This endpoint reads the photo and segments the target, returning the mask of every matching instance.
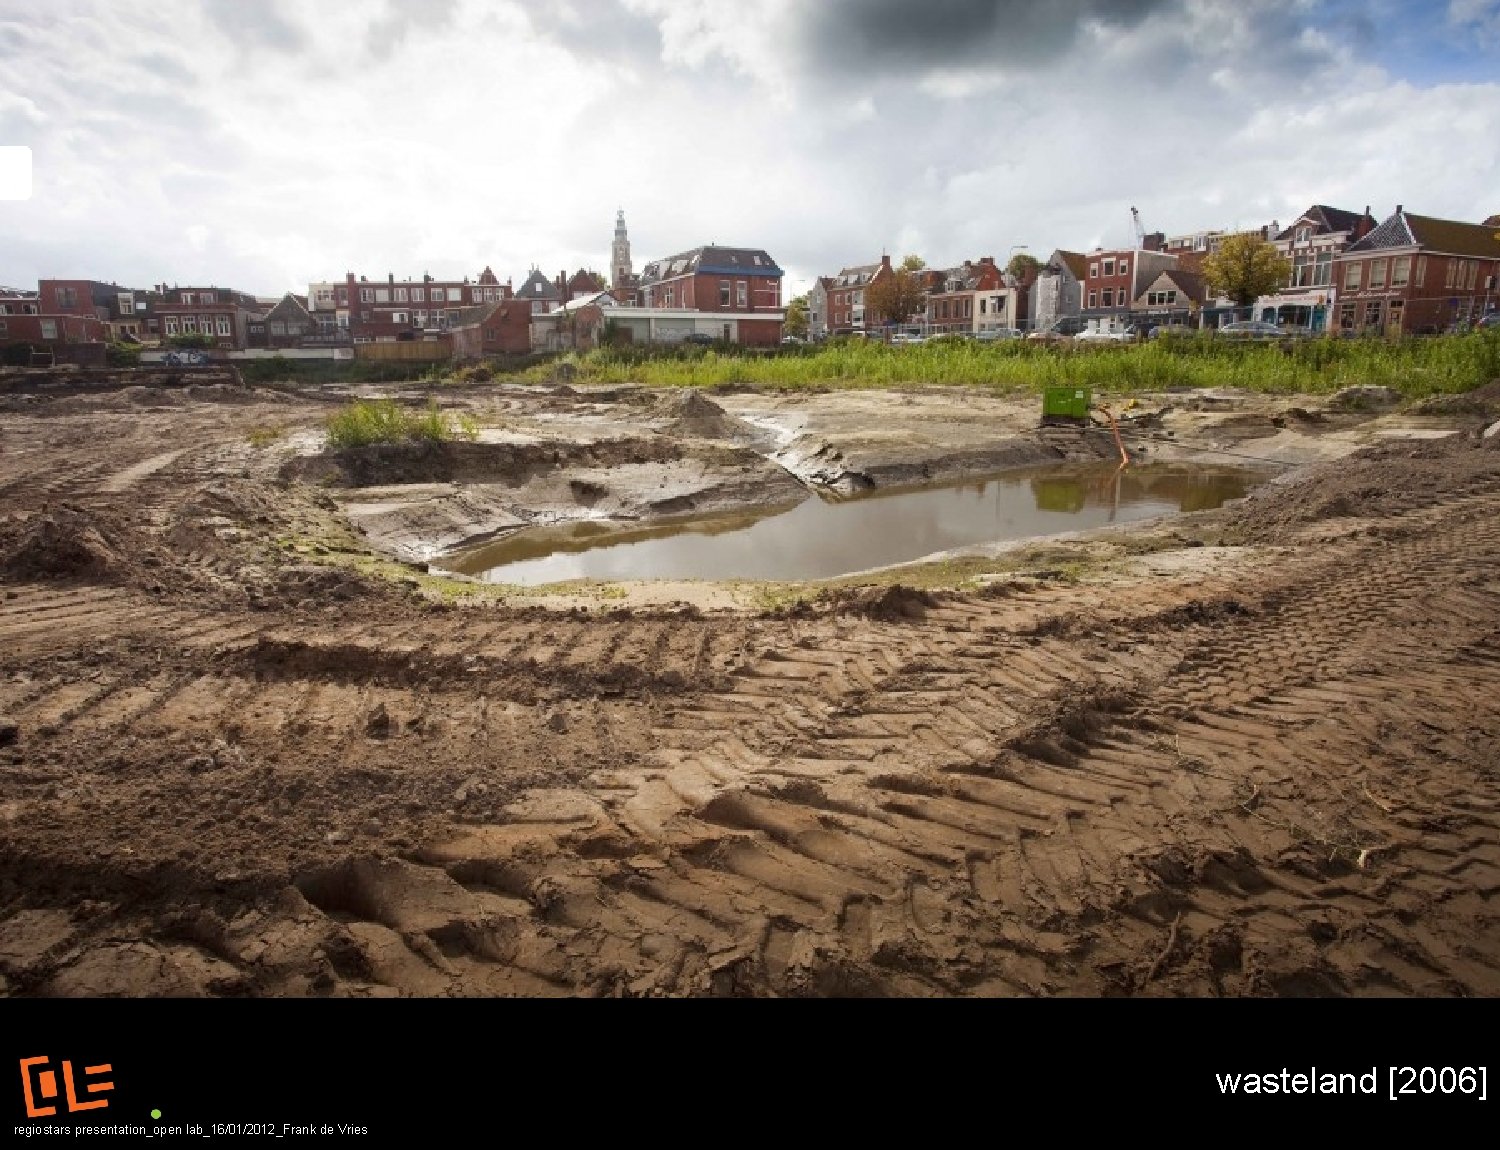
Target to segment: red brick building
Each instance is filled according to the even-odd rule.
[[[440,280],[430,276],[397,280],[392,272],[383,280],[347,273],[343,282],[325,281],[309,285],[308,299],[309,313],[323,337],[342,332],[355,343],[388,342],[419,339],[447,330],[465,309],[509,299],[514,294],[509,283],[501,284],[489,266],[474,279]]]
[[[213,346],[226,349],[243,349],[249,346],[249,326],[252,321],[266,312],[265,306],[254,295],[216,286],[179,288],[160,285],[156,289],[159,296],[153,309],[161,337],[168,340],[178,335],[206,335],[213,341]]]
[[[1018,324],[1001,322],[1007,315],[1008,294],[1005,274],[992,257],[987,256],[944,271],[941,284],[928,294],[926,317],[928,329],[932,334],[973,334],[982,328],[1012,327]]]
[[[1082,318],[1089,320],[1105,319],[1127,322],[1132,303],[1161,272],[1177,268],[1178,262],[1175,256],[1158,251],[1142,248],[1135,249],[1096,250],[1087,255],[1087,272],[1082,284]]]
[[[522,300],[512,298],[498,303],[489,303],[463,310],[455,323],[450,324],[448,329],[452,342],[452,354],[455,359],[474,359],[503,354],[526,354],[532,350],[531,332],[532,316],[530,307]]]
[[[732,248],[708,245],[647,264],[641,274],[639,292],[641,306],[648,309],[682,309],[724,317],[740,344],[755,346],[772,346],[779,343],[784,315],[781,297],[782,270],[764,250]]]
[[[62,354],[71,346],[97,345],[100,349],[110,338],[109,322],[99,315],[92,298],[91,280],[42,280],[36,292],[19,289],[0,289],[0,345],[28,344],[34,348],[53,352],[59,360],[78,360],[82,355]]]
[[[1465,327],[1500,306],[1500,237],[1496,228],[1483,224],[1447,220],[1407,213],[1400,204],[1393,215],[1335,257],[1333,279],[1336,291],[1337,327],[1342,333],[1401,334],[1435,333]]]
[[[888,255],[882,255],[881,262],[842,268],[836,276],[820,277],[809,299],[809,335],[816,340],[828,334],[844,334],[865,329],[865,293],[876,281],[894,273]]]

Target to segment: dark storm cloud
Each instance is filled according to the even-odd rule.
[[[1082,24],[1090,20],[1123,27],[1133,27],[1155,11],[1178,6],[1176,0],[982,0],[827,0],[806,9],[802,43],[813,64],[849,73],[864,73],[871,69],[919,70],[948,66],[1044,64],[1064,55],[1072,46]]]

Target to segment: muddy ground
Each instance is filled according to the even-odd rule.
[[[783,502],[820,487],[847,492],[1115,452],[1109,434],[1036,430],[1036,402],[947,389],[781,395],[493,385],[431,392],[482,425],[474,443],[327,455],[321,420],[347,393],[247,388],[212,376],[76,378],[0,375],[0,992],[10,995],[339,995],[1462,996],[1500,993],[1500,754],[1500,434],[1500,382],[1463,399],[1403,407],[1377,397],[1142,396],[1120,411],[1133,458],[1253,463],[1281,477],[1234,506],[1086,537],[978,552],[903,572],[800,589],[657,584],[518,593],[428,575],[442,550],[524,526],[582,517],[643,520]]]

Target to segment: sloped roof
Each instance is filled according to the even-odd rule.
[[[278,302],[267,311],[263,317],[267,321],[311,322],[311,317],[304,298],[289,292]]]
[[[1346,250],[1355,253],[1402,247],[1417,246],[1435,252],[1483,258],[1500,258],[1500,236],[1495,228],[1483,224],[1441,219],[1419,215],[1401,210],[1380,223],[1374,230]]]
[[[1299,216],[1297,220],[1273,237],[1278,240],[1292,239],[1298,222],[1304,219],[1312,220],[1318,227],[1318,234],[1324,234],[1345,231],[1352,232],[1365,217],[1365,213],[1349,211],[1319,204],[1315,204]]]
[[[553,301],[561,300],[561,293],[556,285],[538,269],[534,269],[515,293],[517,297],[535,300],[537,299]]]
[[[1052,255],[1044,266],[1060,263],[1066,266],[1071,274],[1080,281],[1086,278],[1087,268],[1087,257],[1081,253],[1058,249]]]
[[[721,273],[739,275],[779,277],[784,273],[764,249],[746,249],[709,245],[694,249],[648,263],[641,273],[641,284],[646,285],[683,275]]]

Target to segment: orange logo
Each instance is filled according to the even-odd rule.
[[[52,1070],[39,1068],[47,1066],[49,1060],[46,1056],[20,1059],[20,1066],[28,1118],[48,1117],[57,1114],[57,1106],[43,1104],[58,1097],[57,1074]],[[79,1102],[72,1061],[63,1061],[61,1065],[68,1113],[104,1108],[110,1103],[107,1098]],[[113,1068],[109,1063],[83,1067],[83,1078],[111,1073]],[[113,1081],[88,1083],[85,1087],[85,1095],[103,1093],[114,1089]]]

